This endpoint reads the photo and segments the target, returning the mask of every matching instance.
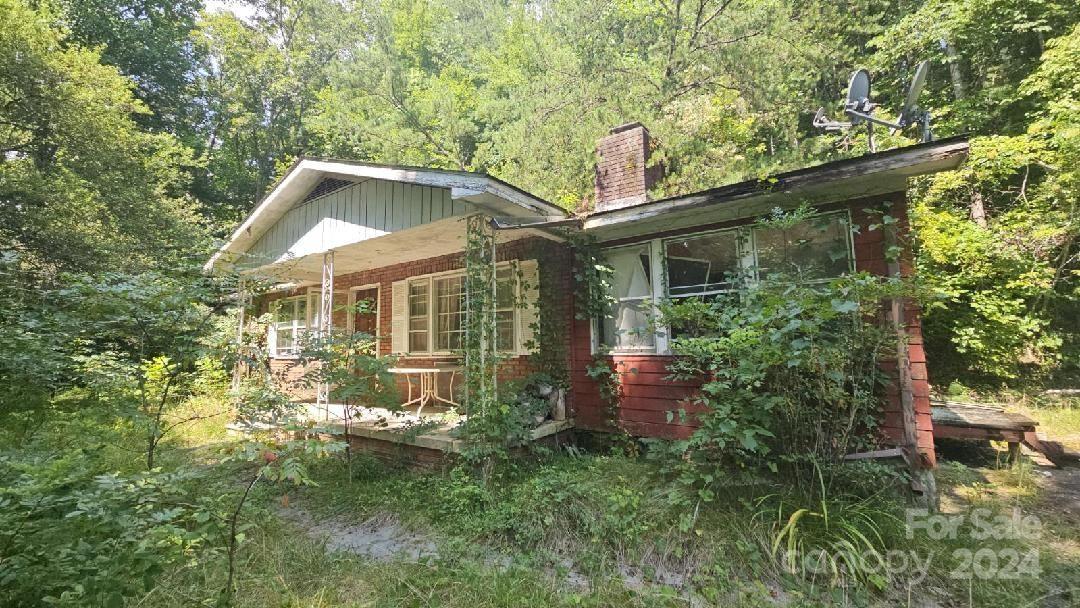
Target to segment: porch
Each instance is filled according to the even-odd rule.
[[[444,454],[463,452],[462,424],[496,395],[506,401],[509,383],[543,372],[557,377],[551,358],[541,358],[539,304],[541,285],[556,295],[544,303],[558,312],[552,319],[572,318],[570,251],[562,235],[548,228],[549,220],[567,217],[560,209],[484,176],[427,170],[414,171],[331,161],[304,161],[277,186],[211,264],[233,267],[242,278],[237,341],[265,354],[273,383],[307,410],[307,418],[334,435],[345,434],[344,400],[353,404],[347,426],[351,439]],[[309,357],[311,345],[336,345],[342,338],[364,341],[363,356],[383,358],[393,375],[400,411],[355,406],[356,400],[319,375],[320,361]],[[565,395],[561,397],[563,415],[537,416],[536,427],[527,431],[531,441],[542,440],[574,427],[565,414]],[[251,319],[268,316],[269,326],[252,335]],[[547,324],[548,335],[564,334],[568,346],[569,334]],[[359,373],[371,374],[377,363]]]
[[[418,413],[416,407],[400,410],[393,410],[375,407],[354,407],[348,422],[348,435],[354,439],[382,442],[391,446],[406,446],[450,454],[461,454],[467,445],[460,435],[468,418],[449,408],[441,407],[425,407],[423,412]],[[342,404],[330,404],[329,409],[313,404],[307,404],[307,419],[334,437],[344,437],[347,428]],[[545,420],[530,431],[527,442],[536,442],[574,429],[574,421],[570,419],[558,420]]]

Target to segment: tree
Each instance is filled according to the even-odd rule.
[[[205,123],[200,126],[207,170],[199,178],[195,191],[221,225],[236,223],[297,155],[311,153],[305,120],[326,80],[325,69],[331,58],[345,52],[350,36],[337,28],[344,21],[344,6],[329,0],[292,0],[284,2],[252,1],[256,15],[249,24],[228,13],[209,14],[198,24],[194,41],[204,59],[199,84],[206,106]]]
[[[187,139],[199,120],[193,85],[198,59],[190,34],[194,28],[203,4],[200,0],[59,0],[60,22],[70,31],[69,42],[88,48],[100,48],[101,62],[114,66],[135,83],[135,95],[150,108],[150,113],[139,116],[139,123],[155,131],[166,131]]]
[[[0,240],[6,250],[18,252],[21,262],[42,271],[78,270],[107,265],[117,269],[143,267],[175,260],[185,248],[202,241],[202,223],[194,205],[187,195],[186,169],[194,163],[189,152],[168,135],[142,132],[132,117],[145,113],[147,108],[132,95],[132,84],[113,68],[101,64],[99,52],[72,46],[61,32],[50,26],[45,15],[29,8],[22,0],[1,0],[0,9],[0,115]]]

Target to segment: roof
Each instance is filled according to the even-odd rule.
[[[619,236],[629,236],[629,232],[647,232],[658,221],[669,222],[678,217],[681,224],[707,223],[709,214],[742,217],[753,214],[753,204],[786,205],[808,200],[816,203],[841,200],[905,190],[907,178],[955,168],[966,158],[969,146],[965,135],[948,138],[831,162],[688,194],[664,198],[619,208],[594,212],[585,218],[584,229],[599,232],[620,232]],[[639,224],[640,228],[631,230],[628,224]]]
[[[659,226],[666,229],[706,224],[717,219],[748,217],[759,211],[762,205],[789,205],[808,200],[816,202],[843,200],[903,190],[909,177],[956,168],[968,154],[968,138],[964,135],[831,162],[702,191],[592,213],[584,218],[583,229],[594,232],[604,241],[655,233]],[[406,166],[395,166],[319,157],[304,157],[295,162],[205,266],[210,270],[224,254],[244,252],[297,202],[310,193],[323,178],[344,179],[370,178],[451,189],[451,198],[469,202],[498,216],[530,218],[549,215],[549,219],[569,217],[566,210],[499,179],[482,173]]]
[[[297,160],[264,196],[222,247],[213,255],[205,266],[209,271],[224,255],[243,253],[267,230],[325,178],[338,179],[375,179],[450,189],[452,199],[463,200],[500,215],[511,216],[567,216],[567,212],[562,208],[501,180],[482,173],[404,166],[396,166],[320,157],[304,157]]]

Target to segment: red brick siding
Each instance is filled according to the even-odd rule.
[[[607,432],[617,427],[635,436],[677,438],[688,437],[696,427],[694,406],[683,400],[692,393],[695,384],[691,382],[674,383],[666,380],[669,356],[617,355],[607,358],[621,376],[621,399],[616,413],[601,398],[596,382],[587,376],[585,369],[592,363],[590,323],[576,320],[574,328],[575,339],[572,355],[572,400],[577,427]],[[905,194],[901,192],[888,196],[856,200],[829,208],[849,208],[854,224],[860,227],[853,240],[856,269],[883,275],[888,271],[882,230],[869,230],[867,226],[881,220],[869,216],[863,209],[891,203],[893,217],[900,218],[899,232],[905,239],[908,229]],[[923,350],[919,310],[910,302],[906,308],[907,331],[909,336],[909,356],[920,448],[931,462],[935,461],[925,356]],[[887,443],[896,443],[902,439],[902,425],[900,419],[900,393],[895,383],[887,392],[887,400],[882,412],[881,430]],[[900,269],[906,277],[912,274],[910,249],[905,251]],[[686,410],[686,419],[667,422],[667,411]],[[895,360],[881,366],[897,380]],[[725,228],[738,223],[724,223]]]
[[[536,259],[539,267],[541,305],[553,311],[546,319],[573,319],[571,262],[572,254],[567,246],[540,237],[531,237],[498,245],[495,250],[498,261]],[[412,277],[464,268],[464,255],[460,253],[413,261],[359,272],[338,274],[334,278],[335,294],[345,294],[353,287],[379,285],[379,351],[381,355],[391,355],[392,301],[392,283]],[[538,354],[510,357],[501,364],[499,378],[504,381],[522,378],[538,370]],[[271,369],[280,373],[283,384],[302,375],[304,371],[292,360],[280,359],[271,361]],[[542,333],[562,336],[563,344],[540,344],[541,349],[552,349],[556,352],[569,353],[572,338],[569,326]],[[401,366],[430,366],[434,360],[452,361],[453,357],[428,357],[400,357],[396,363]],[[293,384],[286,390],[297,399],[315,400],[314,389],[304,389]],[[345,327],[347,319],[344,310],[334,313],[334,327]],[[264,298],[261,310],[267,310],[268,301],[302,292],[298,291],[290,294],[276,294]],[[404,397],[406,386],[403,378],[398,384]]]

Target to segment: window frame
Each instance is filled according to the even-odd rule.
[[[624,297],[612,296],[618,304],[629,302],[642,302],[642,308],[647,308],[652,315],[657,314],[657,287],[665,282],[657,272],[657,239],[613,247],[605,250],[605,255],[609,252],[632,248],[645,249],[645,254],[648,260],[649,293],[642,296],[632,296]],[[604,333],[601,319],[592,319],[593,351],[598,352],[601,348],[613,354],[656,354],[660,340],[660,330],[653,335],[653,345],[646,345],[620,348],[608,346],[603,344]],[[666,264],[662,273],[666,279]]]
[[[300,338],[310,330],[312,319],[311,294],[306,293],[301,295],[289,296],[273,300],[270,305],[272,338],[269,345],[270,357],[274,359],[297,359],[299,355],[298,345]],[[293,346],[289,349],[282,349],[279,345],[279,332],[285,329],[284,324],[292,324],[286,330],[292,333]],[[291,322],[277,321],[278,312],[285,303],[291,303],[293,309]],[[302,324],[297,314],[297,306],[300,302],[304,303],[305,310]]]
[[[438,337],[437,323],[438,309],[435,294],[435,285],[438,280],[451,279],[460,277],[464,282],[467,272],[463,269],[453,270],[412,276],[404,279],[407,294],[411,293],[412,285],[419,283],[426,284],[428,292],[427,330],[411,330],[411,303],[407,304],[406,320],[406,330],[409,334],[422,331],[427,334],[427,350],[412,350],[410,336],[406,336],[406,351],[401,355],[409,357],[440,357],[457,356],[461,354],[461,350],[441,350],[436,348]],[[512,325],[513,339],[507,350],[499,350],[500,353],[518,355],[525,354],[522,344],[521,319],[521,308],[518,304],[522,301],[521,284],[515,260],[496,263],[496,271],[508,268],[512,270],[510,278],[513,290]],[[506,312],[505,308],[497,308],[496,312]],[[464,311],[462,311],[462,323],[464,324]],[[464,325],[460,331],[464,332]],[[464,283],[462,287],[464,293]]]

